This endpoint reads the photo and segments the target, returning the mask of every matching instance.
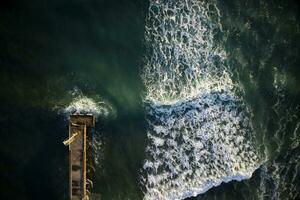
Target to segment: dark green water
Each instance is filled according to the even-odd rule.
[[[96,184],[95,190],[100,191],[104,199],[140,199],[137,174],[143,159],[145,138],[144,117],[140,93],[143,87],[139,75],[139,70],[143,51],[142,46],[142,41],[144,30],[144,11],[148,4],[138,1],[40,1],[11,1],[1,6],[0,17],[0,52],[1,111],[0,170],[0,193],[1,199],[67,199],[68,191],[68,153],[67,148],[62,145],[62,141],[67,137],[68,130],[66,117],[58,113],[59,109],[63,109],[71,100],[70,92],[75,87],[80,88],[86,96],[99,95],[111,103],[117,112],[117,116],[107,120],[99,119],[96,130],[103,134],[105,144],[104,153],[103,174],[99,175],[101,182]]]
[[[148,7],[148,1],[118,0],[76,0],[72,1],[56,0],[32,0],[28,1],[10,1],[1,5],[0,10],[0,83],[1,87],[0,100],[0,134],[0,199],[67,199],[68,191],[68,167],[67,148],[61,143],[67,136],[68,129],[66,117],[58,111],[68,105],[72,98],[70,92],[76,86],[87,96],[101,96],[113,106],[115,115],[98,119],[96,130],[103,142],[101,152],[101,163],[97,172],[94,191],[101,194],[103,199],[111,200],[142,199],[143,195],[140,189],[139,178],[145,155],[145,148],[147,143],[145,115],[141,96],[144,89],[140,74],[145,52],[144,39],[145,19]],[[251,179],[239,182],[233,181],[212,189],[194,199],[299,199],[300,125],[300,11],[296,1],[225,1],[217,2],[220,12],[223,31],[216,40],[221,43],[228,55],[228,62],[233,75],[245,88],[246,100],[253,112],[253,123],[257,140],[257,146],[266,161],[253,175]]]

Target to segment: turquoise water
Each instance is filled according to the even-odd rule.
[[[67,119],[64,109],[76,98],[86,96],[106,107],[109,114],[99,116],[93,135],[94,167],[92,192],[101,194],[102,199],[112,200],[137,199],[170,199],[168,195],[181,192],[192,199],[299,199],[300,113],[299,109],[300,91],[299,51],[300,41],[299,7],[296,1],[203,1],[199,9],[191,8],[192,4],[200,5],[200,1],[132,1],[112,0],[32,1],[13,1],[2,5],[0,13],[0,81],[1,85],[0,102],[0,135],[0,199],[68,199],[68,165],[67,150],[62,143],[68,134]],[[232,152],[231,145],[239,150],[235,158],[242,159],[235,173],[229,173],[225,166],[237,167],[223,160],[226,155],[213,150],[223,144]],[[212,188],[206,183],[219,175],[233,181]],[[226,124],[232,125],[230,130],[246,121],[246,125],[239,128],[236,135],[242,138],[239,144],[230,132],[225,132]],[[207,158],[196,157],[202,152],[192,153],[193,149],[199,149],[200,141],[211,156]],[[213,144],[203,142],[204,136],[198,126],[213,135]],[[177,32],[184,32],[180,25],[188,27],[189,36],[175,40]],[[182,157],[191,156],[187,162],[177,159],[170,166],[167,160],[178,158],[179,152]],[[183,182],[176,178],[186,173],[186,168],[192,171]],[[160,167],[156,171],[146,166],[157,161]],[[202,164],[208,173],[198,178]],[[252,177],[235,177],[243,170]],[[183,15],[190,19],[196,19],[195,23],[179,19]],[[224,119],[224,124],[218,123],[212,114]],[[180,10],[175,12],[159,10],[166,7]],[[178,143],[177,148],[172,148],[166,141]],[[162,174],[166,174],[162,182],[155,182]],[[169,27],[171,36],[163,37]],[[155,28],[164,26],[164,30],[155,32]],[[180,49],[178,41],[183,42],[184,51]],[[201,195],[201,188],[208,188],[207,192]],[[180,76],[189,68],[186,78]],[[173,52],[180,51],[178,60]],[[172,43],[169,51],[164,48]],[[149,59],[154,55],[158,55],[154,60]],[[235,118],[233,113],[242,113]],[[176,136],[174,140],[169,140],[172,135]]]

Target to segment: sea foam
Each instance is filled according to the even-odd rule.
[[[102,100],[99,96],[95,96],[94,98],[84,95],[81,90],[79,90],[76,86],[70,93],[72,97],[72,101],[65,107],[61,111],[68,116],[72,114],[89,114],[95,116],[96,118],[100,116],[103,117],[107,117],[110,115],[115,115],[115,112],[111,105],[106,101]]]
[[[142,75],[146,90],[144,100],[147,113],[148,129],[147,134],[149,142],[146,149],[147,156],[143,167],[141,180],[144,187],[145,200],[160,200],[182,199],[202,193],[213,187],[225,182],[250,178],[255,169],[260,165],[259,159],[253,145],[254,137],[250,110],[243,100],[243,92],[242,87],[232,81],[229,68],[226,62],[226,53],[219,44],[217,34],[221,32],[220,17],[219,11],[214,3],[194,0],[175,1],[151,0],[146,25],[145,37],[148,48]]]

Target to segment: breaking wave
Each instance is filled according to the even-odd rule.
[[[151,0],[146,25],[145,38],[148,49],[145,60],[142,76],[146,90],[144,98],[147,113],[148,129],[147,134],[149,143],[146,149],[147,155],[143,168],[142,182],[146,200],[159,199],[165,200],[174,199],[181,199],[203,193],[212,187],[228,181],[250,178],[255,169],[259,168],[260,160],[254,147],[255,140],[251,120],[251,112],[243,100],[243,92],[242,87],[232,81],[229,68],[226,63],[226,53],[218,44],[218,34],[222,30],[219,21],[220,15],[215,3],[211,2],[191,0],[180,1],[156,0]]]
[[[64,113],[68,116],[72,114],[89,114],[93,115],[97,118],[99,116],[106,117],[110,115],[114,114],[113,107],[103,100],[102,100],[98,97],[91,98],[84,95],[83,94],[78,88],[76,88],[71,92],[72,98],[72,100],[69,105],[68,104],[65,108],[64,107],[62,112]]]

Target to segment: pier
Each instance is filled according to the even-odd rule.
[[[69,147],[69,200],[90,200],[89,195],[87,191],[87,172],[86,168],[87,164],[86,160],[87,156],[86,157],[87,149],[87,135],[90,131],[90,127],[91,128],[95,126],[95,120],[94,116],[90,115],[71,115],[69,121],[69,138],[62,143]]]

